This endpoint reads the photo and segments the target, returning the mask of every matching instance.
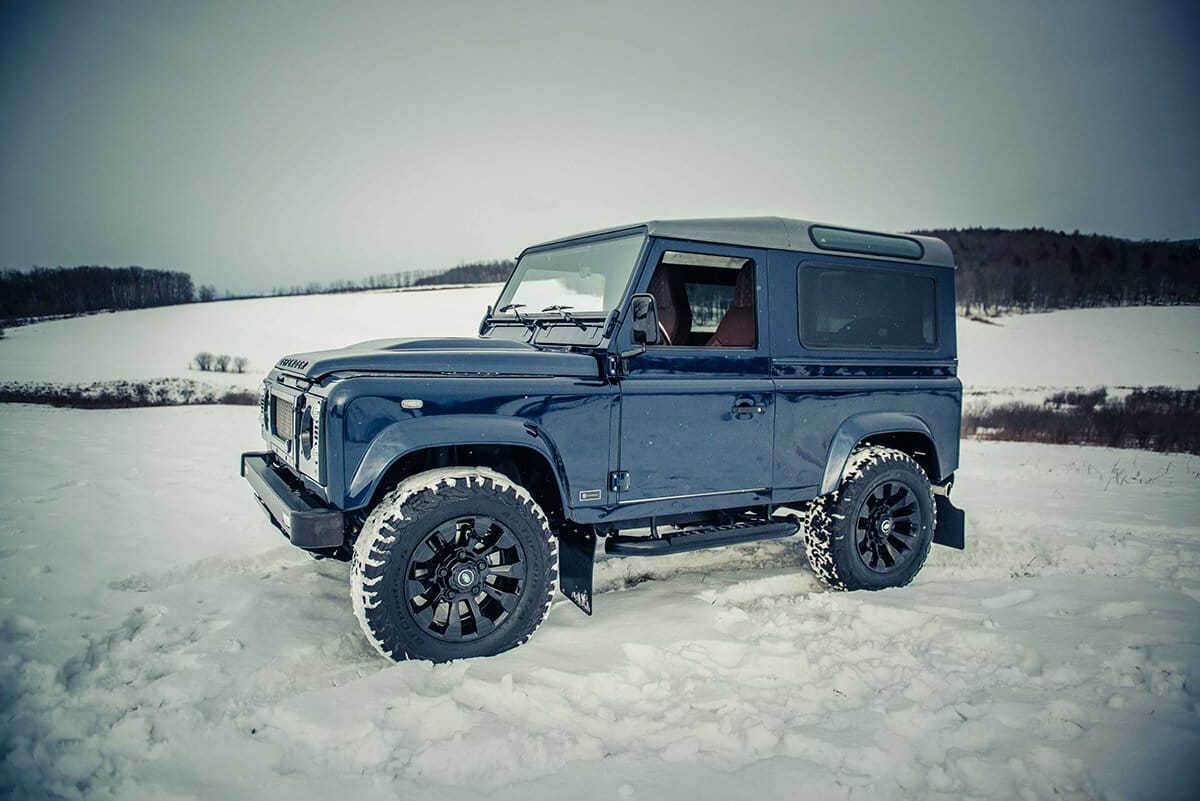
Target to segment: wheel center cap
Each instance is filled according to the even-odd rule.
[[[881,533],[886,535],[891,533],[894,525],[893,521],[890,517],[886,517],[879,521],[878,527]]]
[[[454,579],[457,586],[464,589],[468,588],[475,583],[476,577],[476,571],[472,568],[463,567],[457,570],[454,575]]]

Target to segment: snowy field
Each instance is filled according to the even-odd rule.
[[[958,327],[960,373],[969,403],[975,400],[1001,401],[1011,399],[1039,403],[1054,391],[1065,388],[1088,389],[1105,386],[1113,390],[1134,387],[1166,386],[1195,389],[1200,383],[1200,306],[1084,309],[999,317],[992,324],[959,318]]]
[[[181,799],[710,799],[765,795],[791,799],[1020,798],[1172,799],[1197,797],[1200,761],[1200,457],[1088,448],[965,441],[955,500],[968,511],[968,551],[936,550],[912,587],[878,593],[831,594],[818,584],[794,540],[653,559],[605,559],[597,568],[596,616],[589,619],[561,599],[530,644],[498,657],[440,666],[387,663],[364,640],[350,610],[347,565],[313,560],[283,543],[237,474],[237,453],[260,447],[254,408],[206,407],[89,412],[0,404],[0,798]],[[386,336],[473,334],[497,287],[252,300],[93,316],[12,329],[0,344],[0,381],[82,382],[179,376],[252,385],[283,354]],[[963,379],[977,397],[1017,397],[1067,387],[1200,384],[1200,307],[1096,310],[1001,318],[998,326],[959,320]],[[249,357],[246,376],[199,375],[186,364],[200,350]]]
[[[44,382],[67,383],[184,377],[222,385],[255,386],[282,355],[335,347],[366,340],[402,336],[474,336],[487,306],[498,296],[499,284],[428,291],[390,291],[229,301],[89,316],[9,329],[0,344],[0,382]],[[1055,389],[1163,385],[1185,388],[1200,387],[1200,306],[1074,310],[997,318],[994,324],[958,319],[961,376],[971,399],[1042,399]],[[248,358],[246,374],[199,373],[188,365],[200,351]]]
[[[1200,784],[1200,589],[1200,457],[1006,443],[966,442],[956,499],[971,515],[968,551],[936,550],[912,587],[871,594],[828,593],[816,582],[797,543],[788,541],[658,559],[609,559],[598,566],[597,614],[590,620],[561,599],[530,644],[498,657],[440,666],[386,663],[363,639],[349,609],[346,564],[313,561],[287,546],[267,523],[236,471],[236,453],[255,444],[252,408],[208,407],[88,412],[11,405],[1,410],[0,515],[0,797],[115,799],[386,799],[737,798],[747,794],[799,799],[1010,798],[1187,799]]]
[[[389,291],[237,300],[93,315],[8,329],[0,345],[0,382],[84,382],[182,377],[254,388],[281,357],[290,353],[338,347],[372,339],[417,335],[474,336],[488,304],[494,303],[500,284],[425,291]],[[248,358],[247,372],[241,375],[196,371],[190,362],[200,351]]]

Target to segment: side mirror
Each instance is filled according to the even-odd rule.
[[[631,333],[634,344],[645,346],[659,344],[659,325],[655,301],[651,294],[635,294],[631,300],[632,329]]]

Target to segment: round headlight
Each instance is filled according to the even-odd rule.
[[[300,429],[300,446],[302,455],[306,459],[310,459],[312,454],[314,439],[314,421],[311,407],[306,407],[301,418]]]

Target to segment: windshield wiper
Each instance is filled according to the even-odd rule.
[[[524,308],[526,304],[516,303],[510,303],[496,310],[500,314],[511,311],[518,322],[531,329],[537,326],[536,322],[528,318],[522,317],[519,311],[520,308]]]
[[[574,306],[564,305],[552,305],[546,307],[541,310],[543,312],[552,312],[557,311],[569,322],[577,326],[582,330],[586,330],[586,326],[567,311]]]

